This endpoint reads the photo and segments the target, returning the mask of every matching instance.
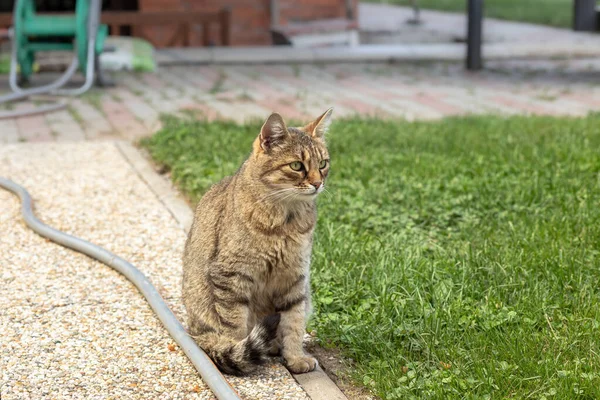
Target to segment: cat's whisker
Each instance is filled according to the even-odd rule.
[[[287,195],[280,200],[283,202],[284,202],[290,199],[291,198],[295,199],[296,198],[299,196],[298,192],[295,191],[287,194],[285,194]]]
[[[276,200],[281,196],[286,193],[292,190],[294,190],[294,188],[285,188],[279,190],[268,193],[265,195],[259,198],[254,204],[256,204],[263,201],[268,199],[272,200]]]
[[[271,196],[276,198],[286,193],[288,193],[291,191],[296,190],[293,188],[285,188],[287,189],[282,189],[271,193]],[[268,195],[267,197],[269,197]]]
[[[293,193],[289,193],[282,199],[280,200],[285,201],[292,197],[294,197],[294,198],[298,196],[298,193],[296,192],[291,192]]]

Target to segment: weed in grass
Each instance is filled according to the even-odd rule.
[[[224,85],[227,78],[226,74],[223,70],[219,70],[219,75],[217,79],[213,84],[213,85],[209,91],[209,93],[214,94],[212,95],[222,92],[224,89]]]
[[[561,90],[560,94],[563,95],[569,95],[573,93],[572,89],[569,87],[567,88],[566,88],[562,90]]]
[[[0,104],[0,109],[10,111],[15,110],[15,103],[13,102],[5,102],[7,103]]]
[[[556,100],[557,98],[557,96],[548,94],[549,93],[543,93],[535,96],[535,98],[543,101],[552,102]]]
[[[97,110],[103,114],[105,114],[104,113],[101,102],[101,96],[102,96],[100,92],[92,89],[82,95],[81,98],[88,103]]]
[[[309,329],[316,329],[323,346],[336,346],[357,363],[354,378],[385,399],[542,398],[567,399],[600,398],[600,157],[600,113],[585,118],[513,117],[452,118],[436,122],[386,122],[378,120],[340,120],[333,124],[328,140],[332,161],[327,194],[319,199],[319,222],[315,236],[312,282],[315,311]],[[195,200],[221,177],[234,173],[248,153],[260,124],[241,126],[228,122],[187,122],[169,118],[161,131],[144,143],[157,161],[168,166],[176,183]]]
[[[244,91],[237,96],[237,100],[243,102],[250,102],[254,101],[254,99],[246,90],[242,90]]]
[[[84,120],[80,113],[73,107],[69,105],[67,108],[67,110],[71,116],[78,124],[83,125],[84,121]]]
[[[301,75],[301,69],[300,65],[296,64],[294,64],[292,65],[293,75],[297,78],[299,78]]]

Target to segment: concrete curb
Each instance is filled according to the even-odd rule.
[[[425,61],[463,61],[466,54],[466,45],[458,43],[441,44],[372,45],[364,45],[353,47],[309,48],[295,48],[284,46],[245,47],[177,48],[160,50],[156,52],[157,63],[162,66],[187,65],[217,65],[283,63],[289,64],[300,63],[366,62]],[[586,39],[575,43],[571,42],[535,43],[518,43],[512,42],[485,44],[482,50],[484,59],[489,60],[537,59],[558,58],[583,58],[600,56],[600,48],[597,41]]]
[[[182,229],[187,233],[190,229],[193,218],[193,213],[191,209],[182,197],[168,180],[156,173],[150,162],[146,159],[138,149],[128,142],[121,141],[115,143],[116,148],[128,162],[138,175],[146,184],[179,223]],[[342,392],[319,366],[315,371],[304,374],[292,374],[298,383],[312,400],[348,400]]]
[[[317,369],[311,372],[303,374],[292,374],[300,386],[302,387],[312,400],[347,400],[347,398],[339,388],[318,365]]]
[[[139,150],[130,143],[123,141],[119,141],[114,143],[118,150],[129,163],[139,176],[178,222],[181,228],[187,233],[191,226],[193,219],[193,212],[180,194],[176,191],[171,182],[158,174],[148,160],[141,154]]]

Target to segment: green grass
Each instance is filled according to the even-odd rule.
[[[0,74],[8,74],[10,71],[10,56],[7,54],[1,54],[0,52]]]
[[[312,280],[316,310],[311,322],[324,346],[336,346],[357,362],[353,377],[385,399],[526,399],[599,399],[600,391],[600,114],[581,119],[476,117],[447,119],[440,122],[384,122],[377,120],[341,120],[334,123],[329,138],[332,166],[327,193],[319,198],[319,222],[315,237]],[[160,132],[145,142],[153,157],[171,168],[174,181],[193,198],[198,198],[212,183],[235,171],[247,154],[260,125],[240,126],[230,123],[185,122],[171,119]]]
[[[485,16],[495,18],[564,27],[572,27],[572,14],[573,0],[485,0],[484,5]],[[416,0],[421,8],[466,13],[466,0]],[[407,0],[389,0],[388,3],[407,6],[411,3]],[[367,0],[376,3],[383,3],[379,0]]]

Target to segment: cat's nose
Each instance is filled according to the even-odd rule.
[[[320,181],[316,181],[318,182],[314,182],[310,183],[316,188],[314,189],[319,189],[322,184],[322,182]]]

